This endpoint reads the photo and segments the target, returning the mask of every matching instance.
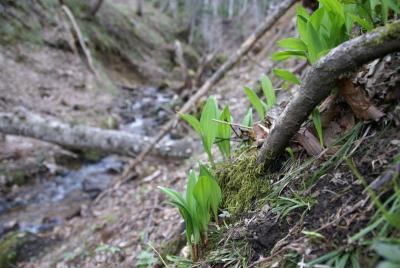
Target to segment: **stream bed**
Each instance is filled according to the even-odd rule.
[[[15,230],[28,231],[34,233],[46,232],[66,220],[79,215],[82,205],[87,204],[103,191],[108,188],[113,181],[123,170],[126,158],[113,155],[102,157],[98,162],[81,161],[76,165],[58,167],[54,176],[39,176],[30,180],[28,184],[21,185],[12,193],[0,198],[0,238],[8,232]],[[151,87],[142,87],[135,89],[120,88],[120,95],[116,101],[117,112],[121,123],[118,129],[141,135],[152,136],[156,134],[162,124],[169,119],[175,95],[171,91],[165,90],[161,91]],[[164,139],[171,139],[170,135]]]

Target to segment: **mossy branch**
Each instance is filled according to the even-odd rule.
[[[297,132],[302,124],[308,117],[315,107],[322,101],[330,95],[332,89],[341,75],[355,70],[364,64],[393,52],[400,51],[400,21],[397,21],[384,27],[378,28],[372,32],[363,35],[344,43],[332,50],[329,54],[322,58],[311,68],[307,72],[299,90],[292,101],[288,104],[284,111],[277,121],[268,137],[263,144],[257,160],[258,165],[266,167],[282,152],[283,152],[289,141]]]

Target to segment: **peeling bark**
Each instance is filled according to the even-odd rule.
[[[290,140],[300,128],[302,123],[306,120],[314,108],[330,94],[332,89],[341,75],[346,74],[375,59],[400,50],[400,20],[389,25],[377,29],[370,33],[365,34],[342,44],[334,49],[327,55],[321,59],[311,68],[307,72],[299,90],[292,101],[288,104],[283,113],[277,121],[263,145],[259,154],[257,162],[264,167],[267,167],[285,148]]]
[[[80,125],[67,124],[53,119],[48,119],[31,113],[21,108],[14,113],[0,113],[0,133],[14,135],[29,137],[52,143],[71,149],[94,149],[109,153],[130,156],[134,156],[142,151],[148,144],[152,142],[152,139],[148,137],[143,137],[122,131],[108,130]],[[171,141],[166,144],[162,144],[156,148],[154,153],[158,155],[180,158],[185,158],[190,156],[191,150],[188,142],[180,141]]]

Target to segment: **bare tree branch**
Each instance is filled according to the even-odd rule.
[[[152,138],[135,135],[127,132],[113,130],[109,130],[79,125],[69,124],[52,119],[48,119],[31,113],[22,108],[18,108],[15,113],[0,113],[0,133],[30,137],[59,145],[71,149],[94,149],[109,153],[122,155],[133,156],[141,152],[148,144],[152,142]],[[165,156],[180,158],[187,158],[191,153],[189,142],[179,141],[171,141],[166,144],[162,144],[156,148],[155,154]]]
[[[326,56],[321,59],[311,68],[307,72],[299,90],[294,98],[285,109],[283,113],[277,121],[263,145],[258,157],[258,164],[267,167],[272,160],[283,151],[292,137],[299,129],[301,125],[308,117],[314,108],[330,94],[340,76],[356,69],[372,60],[400,50],[400,20],[396,22],[346,42],[335,48]]]

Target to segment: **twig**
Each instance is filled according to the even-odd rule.
[[[90,51],[88,47],[86,45],[83,36],[79,27],[75,19],[73,14],[67,5],[62,5],[61,7],[69,19],[78,39],[80,45],[85,56],[88,66],[90,70],[96,77],[96,78],[100,78],[94,67]]]

